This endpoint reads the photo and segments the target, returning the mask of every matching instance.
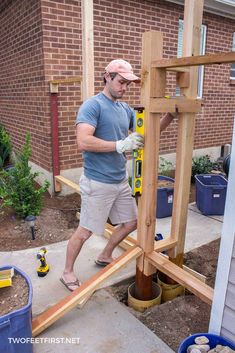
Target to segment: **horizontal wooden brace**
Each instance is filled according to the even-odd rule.
[[[160,242],[155,241],[154,250],[161,252],[162,251],[168,250],[172,248],[177,245],[177,241],[170,238],[166,239],[164,239]],[[79,185],[66,178],[62,176],[55,176],[55,180],[71,188],[75,191],[80,194],[80,189]],[[131,245],[138,245],[138,244],[137,240],[130,236],[127,236],[122,242],[122,248],[127,249],[129,249]],[[108,238],[112,235],[112,231],[116,228],[110,224],[106,223],[105,234],[103,235],[107,238]],[[78,211],[77,214],[78,219],[80,215]]]
[[[169,237],[160,241],[155,241],[154,244],[154,251],[162,252],[173,248],[177,245],[177,241]],[[124,249],[128,249],[132,246],[137,245],[135,246],[139,246],[138,241],[134,238],[132,236],[128,236],[118,245]],[[108,239],[110,238],[115,228],[115,227],[107,223],[106,226],[104,234],[104,236]]]
[[[180,98],[150,98],[150,105],[149,109],[151,113],[165,113],[169,112],[169,113],[173,112],[186,113],[197,113],[200,111],[201,107],[202,101],[197,99],[189,99],[182,97],[178,97]]]
[[[160,252],[171,249],[177,245],[177,241],[170,238],[169,238],[159,241],[155,241],[154,244],[154,251]],[[130,236],[127,236],[119,245],[122,249],[128,250],[138,245],[138,244],[137,240]],[[70,187],[74,190],[80,194],[80,190],[79,185],[61,176],[56,176],[55,178],[57,181],[62,183]],[[205,282],[205,276],[204,276],[197,272],[184,265],[183,266],[183,270],[186,272],[190,273],[193,278],[195,278],[203,282]],[[82,307],[86,302],[92,294],[94,292],[88,292],[86,295],[82,296],[82,298],[78,300],[77,304],[75,304],[79,307]],[[104,236],[109,239],[114,231],[115,227],[110,224],[107,223],[106,226]],[[77,212],[78,217],[80,216],[79,212]],[[174,265],[175,266],[179,269],[180,269],[178,266]],[[160,270],[163,272],[165,271]]]
[[[172,238],[168,238],[160,241],[155,241],[154,244],[154,251],[161,252],[165,250],[168,250],[173,247],[177,245],[177,241],[173,240],[170,239]],[[133,246],[138,244],[136,239],[130,236],[127,236],[119,245],[121,248],[126,250]],[[201,281],[205,283],[206,281],[206,276],[203,275],[194,270],[193,270],[185,265],[183,265],[183,269],[187,272],[188,272]],[[109,225],[109,227],[105,229],[104,237],[105,236],[108,240],[111,236],[113,231],[110,227],[110,226],[114,228],[113,226]],[[164,256],[168,258],[168,256],[164,254]]]
[[[49,81],[49,83],[56,84],[74,83],[82,82],[82,77],[70,77],[72,78],[62,79],[57,79]]]
[[[234,63],[235,61],[235,52],[228,52],[226,53],[212,54],[195,56],[176,58],[153,61],[151,66],[153,67],[160,68],[168,68],[166,69],[177,67],[195,66],[202,65],[222,64],[225,63]]]
[[[79,185],[60,175],[56,176],[55,175],[55,180],[58,182],[63,184],[71,188],[75,191],[80,194],[80,189]]]
[[[209,286],[193,275],[176,265],[167,258],[161,254],[154,251],[150,254],[146,254],[147,259],[159,270],[171,278],[178,283],[185,287],[203,301],[210,305],[212,304],[214,289]]]
[[[65,79],[61,79],[53,80],[49,81],[50,89],[50,93],[56,93],[56,95],[59,91],[59,84],[63,84],[72,83],[82,82],[82,78],[80,77],[73,77]]]
[[[142,248],[134,246],[128,250],[111,263],[97,273],[84,283],[77,289],[54,305],[32,320],[32,333],[33,337],[38,335],[64,315],[75,307],[80,303],[98,288],[104,281],[121,268],[127,265],[131,261],[139,256],[143,253]]]
[[[181,67],[169,67],[171,68],[166,68],[167,71],[179,73],[189,73],[189,68]]]

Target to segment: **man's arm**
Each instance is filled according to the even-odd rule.
[[[85,151],[96,152],[112,152],[116,151],[120,154],[124,153],[125,151],[129,151],[140,148],[143,148],[144,143],[143,136],[135,132],[127,136],[125,139],[116,141],[108,141],[98,138],[94,136],[95,127],[86,123],[79,123],[76,127],[77,138],[77,142],[79,150],[83,152]]]
[[[77,144],[80,151],[101,152],[111,152],[116,151],[116,142],[114,141],[108,141],[98,138],[94,136],[95,129],[96,128],[91,125],[86,123],[80,123],[76,125],[76,130]]]
[[[177,117],[177,113],[167,113],[162,119],[161,117],[160,124],[160,132],[161,132],[166,129],[169,124],[173,121],[173,119]]]

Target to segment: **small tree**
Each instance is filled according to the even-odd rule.
[[[3,200],[3,204],[2,207],[9,206],[13,208],[17,215],[23,218],[29,215],[39,215],[42,208],[42,197],[48,188],[50,184],[47,180],[40,188],[36,187],[35,178],[40,174],[37,172],[32,172],[29,163],[29,159],[31,155],[30,139],[30,135],[31,134],[27,133],[25,143],[22,148],[20,152],[17,154],[15,162],[14,167],[8,171],[2,170],[0,173],[0,196]]]

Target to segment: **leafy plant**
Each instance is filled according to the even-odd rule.
[[[209,155],[204,155],[206,156],[194,157],[192,160],[192,179],[194,180],[195,175],[198,174],[205,174],[210,173],[213,169],[217,169],[217,163],[213,162],[210,158]]]
[[[9,161],[12,149],[12,145],[11,143],[10,136],[2,126],[0,124],[0,170],[5,166],[8,161]]]
[[[3,204],[2,207],[9,206],[13,208],[18,216],[23,217],[23,218],[29,215],[38,215],[42,208],[42,198],[43,194],[48,188],[50,184],[47,180],[44,183],[42,187],[36,187],[35,178],[40,174],[37,172],[32,173],[31,168],[29,165],[29,159],[31,155],[30,136],[27,132],[25,143],[20,151],[17,155],[15,160],[14,167],[8,171],[4,170],[0,171],[0,196],[3,200]]]
[[[169,176],[170,176],[171,172],[174,168],[173,163],[169,161],[163,157],[160,157],[159,160],[159,169],[158,171],[160,175]]]

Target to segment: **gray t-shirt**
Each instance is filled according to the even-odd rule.
[[[100,93],[85,101],[80,108],[76,120],[76,124],[81,123],[86,123],[95,127],[94,136],[107,141],[116,141],[127,138],[128,130],[133,128],[134,112],[127,103],[121,102],[114,102],[102,93]],[[85,151],[83,154],[84,162],[84,173],[87,178],[105,183],[120,183],[126,176],[126,158],[124,154],[120,154],[116,152],[89,152]]]

